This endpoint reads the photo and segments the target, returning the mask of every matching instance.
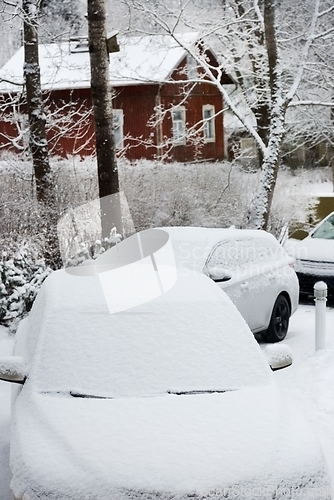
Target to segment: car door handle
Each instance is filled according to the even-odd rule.
[[[249,286],[248,282],[245,282],[240,285],[241,290],[246,290],[250,287]]]

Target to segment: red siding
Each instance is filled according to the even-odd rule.
[[[196,145],[188,138],[185,145],[172,145],[172,123],[170,110],[172,106],[180,104],[189,88],[179,81],[185,79],[185,72],[186,57],[177,68],[172,75],[174,82],[163,85],[142,85],[126,86],[115,89],[113,104],[114,108],[123,110],[124,118],[124,143],[125,149],[123,153],[128,159],[133,160],[141,158],[154,159],[163,155],[165,160],[175,160],[181,162],[204,159],[216,160],[223,159],[224,144],[223,113],[219,114],[215,119],[215,142],[201,143]],[[48,121],[48,136],[50,153],[65,156],[71,154],[79,154],[83,156],[94,154],[95,150],[94,128],[91,97],[90,89],[54,91],[46,98],[46,110]],[[185,106],[187,127],[191,127],[202,120],[202,105],[214,105],[216,113],[223,109],[222,97],[217,88],[208,82],[203,82],[195,86],[182,104]],[[14,124],[2,119],[0,123],[0,145],[6,145],[6,135],[14,137],[18,135]],[[155,108],[159,101],[164,112],[161,126],[156,126],[153,119],[155,115]],[[167,140],[168,145],[159,149],[161,135]],[[203,139],[203,131],[198,131],[198,137]],[[20,111],[25,112],[24,105]]]
[[[115,97],[113,103],[114,109],[123,109],[124,119],[124,145],[126,149],[126,157],[131,160],[142,158],[154,159],[156,154],[156,140],[155,129],[148,125],[153,115],[158,87],[154,85],[139,85],[135,86],[124,87],[115,89]]]
[[[64,157],[71,154],[79,154],[83,156],[94,154],[95,150],[95,140],[92,107],[91,94],[90,89],[78,89],[80,90],[70,91],[65,90],[52,92],[47,98],[46,105],[48,128],[47,136],[49,143],[49,148],[52,153]]]
[[[191,143],[194,142],[187,139],[186,145],[177,145],[173,147],[171,158],[177,161],[188,161],[204,159],[217,160],[223,159],[224,155],[224,142],[223,119],[222,113],[215,117],[215,142],[201,143],[197,146]],[[208,84],[202,84],[197,86],[196,90],[191,92],[190,96],[182,104],[186,109],[186,120],[187,128],[191,127],[202,120],[202,106],[207,105],[214,105],[216,113],[222,110],[223,105],[221,93],[213,93],[213,86]],[[172,138],[172,125],[171,114],[168,113],[164,122],[163,133],[168,137]],[[162,96],[162,101],[168,110],[171,105],[170,96],[168,94]],[[175,105],[180,103],[181,99],[174,98],[171,102]],[[198,138],[203,138],[203,131],[198,131]],[[200,125],[196,126],[199,129]]]

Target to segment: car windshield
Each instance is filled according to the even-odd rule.
[[[312,238],[330,239],[334,239],[334,214],[333,214],[325,220],[324,221],[314,232],[312,235]]]
[[[48,393],[68,393],[75,395],[102,397],[120,397],[204,391],[224,391],[248,385],[261,385],[269,379],[270,371],[260,349],[244,321],[228,297],[204,275],[179,277],[177,283],[170,291],[147,303],[119,313],[109,314],[105,300],[97,277],[75,277],[59,272],[52,275],[41,293],[45,294],[43,316],[39,319],[39,300],[34,307],[30,318],[31,330],[40,331],[34,347],[34,366],[30,377],[38,391]]]

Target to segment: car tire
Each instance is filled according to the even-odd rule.
[[[274,343],[282,341],[286,336],[288,330],[290,314],[290,307],[288,302],[284,295],[279,295],[276,300],[273,309],[270,321],[268,328],[265,332],[262,332],[262,337],[264,341],[270,343]]]

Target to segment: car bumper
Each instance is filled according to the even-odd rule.
[[[314,295],[314,286],[316,282],[321,281],[326,282],[328,289],[328,298],[334,298],[334,276],[331,276],[319,274],[315,274],[300,272],[297,271],[297,274],[299,282],[300,290],[300,294],[307,295]]]

